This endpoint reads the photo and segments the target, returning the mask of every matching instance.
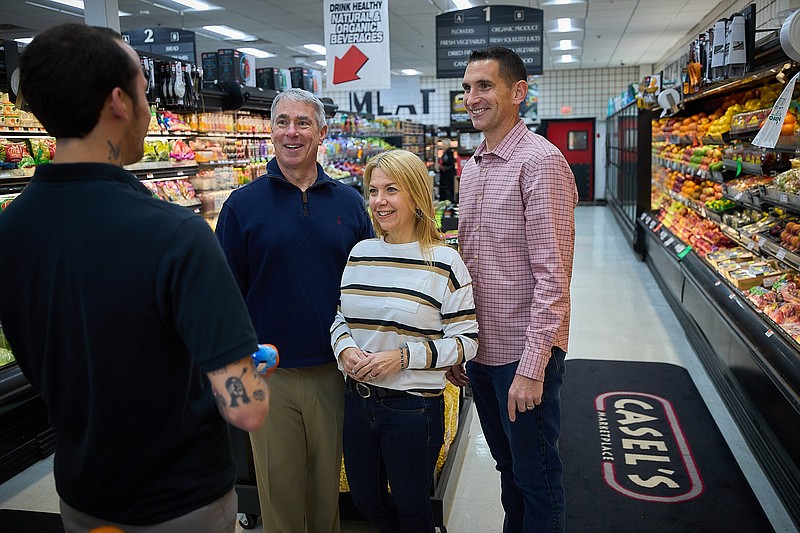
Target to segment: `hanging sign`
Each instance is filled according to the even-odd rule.
[[[136,50],[144,52],[166,56],[197,64],[196,51],[196,40],[194,31],[172,28],[154,27],[129,30],[121,33],[123,40]]]
[[[437,55],[437,78],[459,78],[463,76],[471,50],[486,48],[492,46],[500,46],[513,49],[522,59],[530,76],[543,74],[543,10],[516,6],[492,5],[447,13],[436,16]]]
[[[388,0],[356,1],[325,0],[324,7],[326,57],[327,61],[326,78],[328,87],[342,90],[387,89],[391,87]]]
[[[764,124],[751,143],[752,145],[772,149],[776,145],[788,111],[792,101],[792,97],[796,81],[800,78],[800,73],[796,73],[790,80],[775,103],[769,115]]]

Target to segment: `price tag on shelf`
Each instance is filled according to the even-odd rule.
[[[177,171],[176,175],[179,176],[184,176],[184,172],[182,171]]]
[[[665,246],[668,246],[672,245],[675,241],[676,240],[672,237],[671,237],[664,242]]]
[[[649,227],[652,231],[654,229],[656,225],[656,221],[655,220],[651,220],[649,224]]]
[[[743,192],[739,191],[741,192],[736,192],[738,193],[734,196],[734,200],[738,201],[741,200],[742,196],[743,196]]]
[[[730,293],[729,296],[728,296],[730,300],[733,300],[735,298],[735,294],[734,293]]]
[[[662,230],[659,235],[659,238],[663,241],[669,237],[669,233],[666,233],[668,232]]]
[[[714,286],[718,286],[721,285],[721,281],[720,280],[716,280],[718,281],[715,281]]]
[[[789,202],[788,195],[784,193],[781,193],[779,197],[780,202],[783,203],[787,203]]]
[[[152,173],[147,173],[146,175],[146,179],[154,179],[154,174]]]
[[[646,212],[642,212],[640,216],[640,220],[646,220],[647,216],[648,216]]]
[[[755,248],[756,244],[753,240],[749,240],[748,244],[747,245],[747,249],[748,251],[752,251]]]
[[[757,243],[759,247],[763,247],[766,241],[766,238],[762,236],[759,236],[757,240]]]
[[[771,329],[767,329],[765,333],[765,335],[767,338],[771,338],[774,334],[773,330]]]

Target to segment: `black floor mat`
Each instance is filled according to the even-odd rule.
[[[671,364],[585,360],[568,360],[562,395],[562,430],[560,443],[567,499],[566,531],[571,532],[659,533],[694,532],[767,532],[773,529],[686,370]]]

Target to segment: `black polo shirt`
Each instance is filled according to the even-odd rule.
[[[0,215],[0,320],[23,373],[44,398],[56,437],[54,472],[58,494],[73,508],[100,518],[131,524],[151,524],[174,518],[219,498],[234,486],[235,470],[225,423],[217,410],[205,372],[225,366],[256,351],[256,338],[242,298],[215,236],[203,219],[184,208],[155,199],[132,174],[114,165],[83,164],[52,164],[39,167],[29,186]]]

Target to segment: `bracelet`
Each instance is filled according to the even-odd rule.
[[[401,370],[404,370],[408,368],[410,356],[408,347],[407,343],[400,347],[400,358]]]

